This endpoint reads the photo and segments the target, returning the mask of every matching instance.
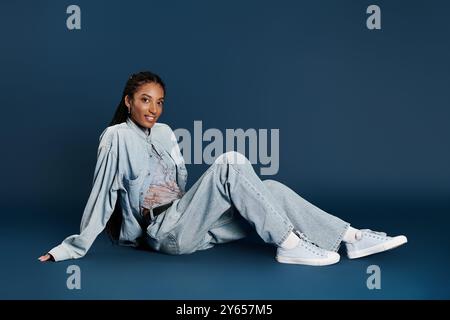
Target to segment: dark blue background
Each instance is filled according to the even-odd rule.
[[[2,95],[2,169],[0,247],[2,254],[0,298],[55,299],[102,298],[282,298],[369,299],[450,298],[448,268],[450,243],[447,230],[450,210],[450,126],[449,4],[445,1],[236,1],[192,1],[2,1],[0,5],[0,88]],[[80,218],[90,190],[99,135],[108,124],[119,101],[127,77],[133,72],[147,69],[160,74],[167,85],[166,107],[161,120],[175,128],[193,129],[193,120],[203,120],[203,128],[257,128],[280,128],[280,170],[276,176],[263,176],[281,181],[321,208],[351,222],[355,226],[407,234],[410,243],[398,250],[354,261],[347,260],[343,254],[341,264],[322,268],[282,265],[273,260],[275,249],[262,243],[256,236],[192,255],[175,257],[112,246],[102,234],[84,259],[53,264],[39,264],[35,258],[78,230]],[[78,264],[82,271],[82,290],[74,292],[66,288],[66,266]],[[382,290],[371,291],[366,288],[366,268],[372,264],[380,265],[382,272]],[[82,30],[70,31],[66,28],[66,9],[71,3],[81,6]],[[382,30],[371,31],[366,28],[366,9],[371,3],[381,6]],[[195,182],[208,165],[189,165],[189,186]]]

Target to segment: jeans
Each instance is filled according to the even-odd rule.
[[[181,198],[174,201],[171,206],[151,221],[146,231],[146,242],[155,250],[170,254],[187,254],[210,248],[217,244],[241,239],[247,235],[249,224],[254,228],[259,236],[267,243],[271,243],[279,246],[287,237],[293,229],[301,231],[314,242],[321,247],[328,250],[337,251],[349,223],[329,214],[305,200],[287,186],[274,180],[261,180],[257,175],[248,159],[240,153],[234,152],[227,152],[219,157]]]

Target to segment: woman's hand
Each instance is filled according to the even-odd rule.
[[[48,253],[44,255],[39,257],[38,259],[42,262],[50,261],[54,261],[54,260],[53,256]]]

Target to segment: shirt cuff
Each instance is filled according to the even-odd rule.
[[[48,253],[54,257],[55,262],[58,261],[66,260],[71,258],[70,254],[69,254],[68,250],[63,247],[63,244],[60,244],[49,251]]]

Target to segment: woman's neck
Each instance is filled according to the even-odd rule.
[[[152,129],[148,128],[142,126],[136,121],[131,117],[129,118],[144,132],[147,136],[150,135],[151,131],[151,130]]]

